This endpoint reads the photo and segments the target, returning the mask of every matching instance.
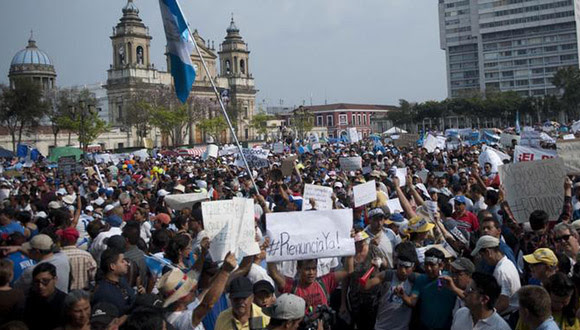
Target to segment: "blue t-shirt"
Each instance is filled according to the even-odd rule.
[[[13,265],[13,274],[14,272],[12,283],[11,281],[11,286],[13,286],[15,282],[19,279],[25,269],[29,267],[33,266],[37,263],[35,261],[29,258],[19,251],[17,251],[7,256],[8,259],[12,261]]]
[[[451,291],[443,287],[438,287],[437,283],[437,279],[433,280],[423,273],[416,278],[413,288],[412,293],[418,296],[418,304],[420,311],[420,321],[423,328],[438,329],[447,329],[451,327],[453,312],[457,296]]]
[[[10,222],[12,223],[2,226],[0,226],[0,235],[5,235],[3,234],[9,235],[15,232],[19,232],[23,234],[24,234],[24,227],[19,223],[15,221]]]

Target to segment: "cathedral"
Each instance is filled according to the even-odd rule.
[[[155,89],[164,86],[171,86],[172,82],[168,58],[168,72],[158,71],[150,60],[150,43],[152,38],[147,27],[139,16],[139,10],[133,0],[129,0],[122,10],[123,14],[118,24],[114,28],[111,36],[112,48],[112,63],[108,71],[108,77],[106,85],[109,107],[109,122],[112,127],[118,127],[134,137],[133,144],[138,146],[137,135],[124,125],[127,108],[136,93]],[[214,44],[201,38],[197,30],[193,31],[193,37],[207,65],[209,73],[217,86],[225,106],[235,127],[239,141],[246,141],[255,138],[255,131],[249,126],[255,110],[255,99],[257,91],[250,68],[248,46],[244,41],[232,17],[224,41],[220,44],[217,53]],[[207,74],[203,68],[200,56],[194,51],[191,57],[197,75],[190,94],[189,112],[193,117],[183,131],[183,144],[202,144],[207,142],[209,136],[195,125],[200,119],[223,115]],[[219,137],[220,143],[233,141],[228,128]],[[164,145],[172,145],[174,141],[170,141],[168,136],[161,136]],[[153,135],[147,137],[153,140]]]

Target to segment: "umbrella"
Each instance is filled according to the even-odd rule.
[[[10,158],[14,157],[14,153],[8,150],[1,147],[0,148],[0,157],[5,158]]]

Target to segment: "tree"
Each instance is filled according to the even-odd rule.
[[[293,111],[292,120],[293,125],[295,129],[294,130],[297,134],[299,139],[303,139],[305,134],[311,131],[314,126],[314,116],[312,113],[302,106],[301,106]]]
[[[135,127],[137,136],[141,139],[146,138],[148,133],[151,129],[152,123],[152,116],[155,106],[155,97],[156,92],[146,91],[141,91],[132,94],[127,106],[124,120],[124,124],[129,130]]]
[[[552,79],[553,85],[561,91],[561,100],[563,108],[567,111],[568,115],[578,119],[579,111],[578,107],[580,103],[580,70],[576,67],[566,67],[558,70],[554,75]]]
[[[171,138],[173,147],[174,146],[183,144],[183,130],[188,120],[187,104],[183,104],[171,108],[163,106],[154,107],[152,110],[152,114],[151,121],[152,125],[160,129],[161,133],[167,135]]]
[[[219,142],[219,137],[222,133],[228,126],[226,120],[221,116],[217,116],[215,117],[201,120],[198,124],[197,127],[206,133],[213,137],[216,142]]]
[[[72,90],[70,107],[65,115],[64,113],[59,119],[61,127],[64,127],[77,134],[80,149],[86,150],[87,146],[103,133],[107,132],[109,128],[105,121],[101,120],[96,109],[98,102],[94,95],[87,89],[79,90]]]
[[[263,112],[261,112],[253,116],[250,123],[250,127],[254,129],[257,133],[258,134],[262,135],[266,135],[268,132],[267,122],[273,119],[274,117]]]
[[[56,89],[49,92],[47,98],[50,103],[49,104],[46,115],[51,124],[51,129],[54,138],[53,145],[56,146],[58,135],[63,129],[69,129],[68,140],[69,145],[71,142],[71,124],[68,119],[73,116],[72,112],[73,104],[73,97],[74,91],[71,89]]]
[[[13,150],[15,153],[17,144],[20,144],[24,133],[32,132],[39,124],[44,114],[48,108],[48,102],[44,100],[42,89],[40,85],[27,79],[17,80],[13,89],[6,86],[0,86],[0,121],[8,130],[12,139]]]

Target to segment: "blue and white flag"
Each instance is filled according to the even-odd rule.
[[[181,10],[177,0],[159,0],[160,7],[165,31],[167,42],[167,47],[171,68],[171,73],[174,79],[174,85],[178,99],[183,103],[185,103],[189,95],[191,88],[196,76],[196,73],[190,56],[195,47],[194,42],[189,31],[188,24]]]
[[[520,122],[520,118],[519,111],[517,111],[516,116],[515,130],[517,134],[520,134],[521,133]]]

